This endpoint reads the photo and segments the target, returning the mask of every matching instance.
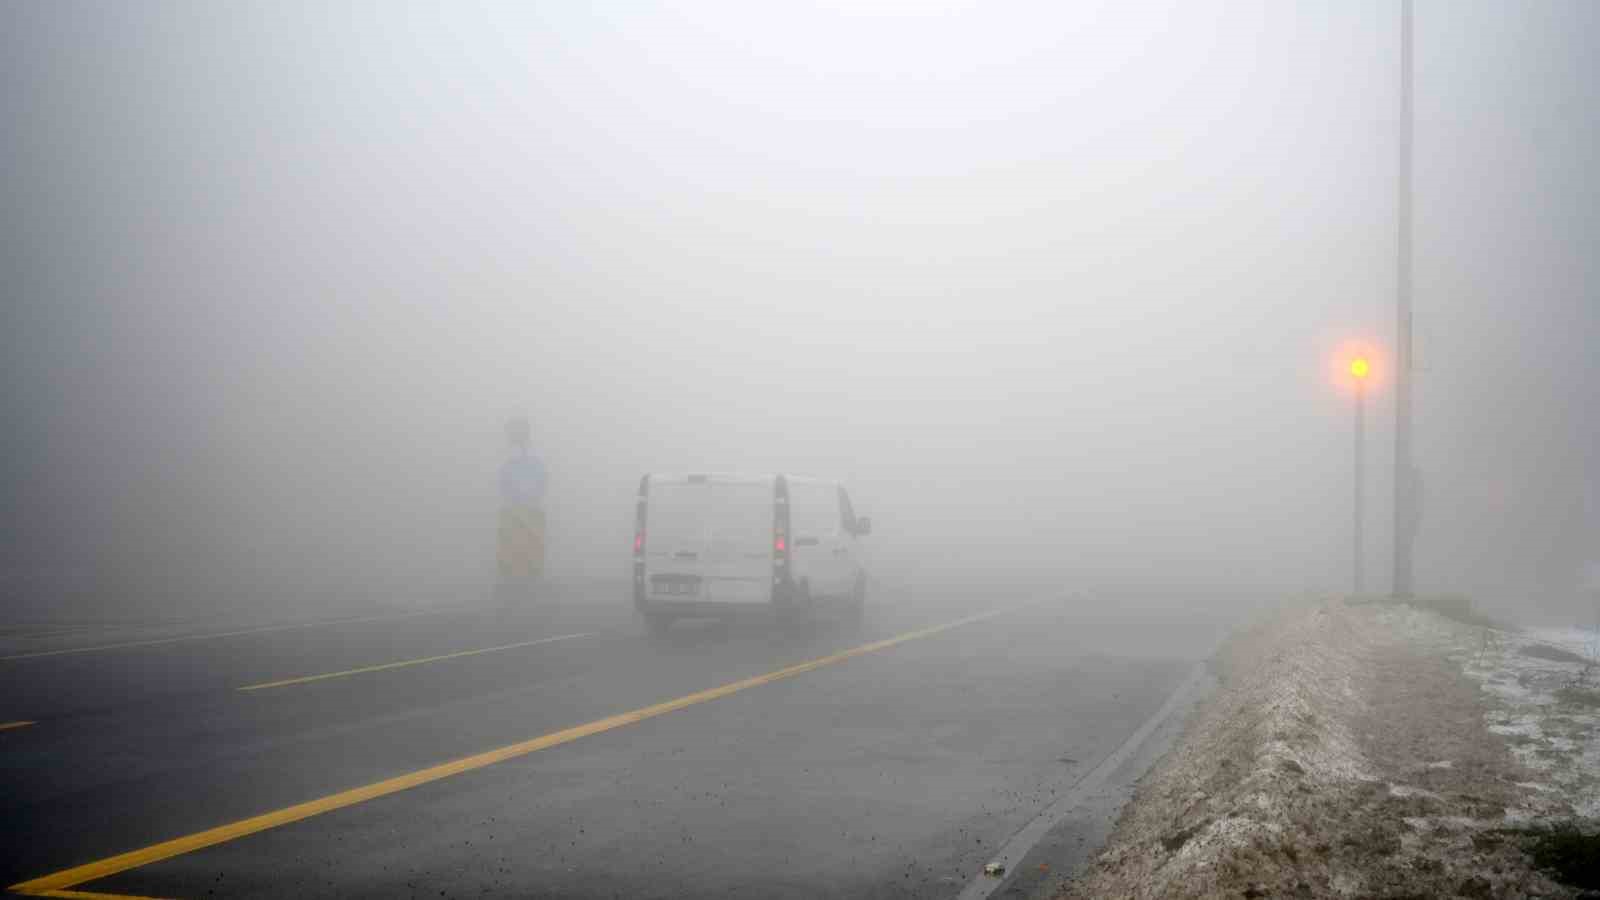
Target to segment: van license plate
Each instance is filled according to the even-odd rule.
[[[697,596],[699,584],[683,581],[670,581],[668,582],[657,582],[653,584],[652,593],[656,595],[677,596]]]

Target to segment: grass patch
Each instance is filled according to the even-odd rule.
[[[1524,656],[1558,662],[1585,664],[1590,661],[1578,654],[1562,649],[1541,644],[1531,644],[1521,647],[1519,652]]]
[[[1436,595],[1420,595],[1409,598],[1409,602],[1415,607],[1432,611],[1443,617],[1474,626],[1498,629],[1503,629],[1503,625],[1495,620],[1476,611],[1471,597],[1461,594],[1438,594]]]
[[[1162,838],[1161,841],[1163,848],[1169,852],[1175,852],[1180,849],[1191,839],[1210,823],[1209,818],[1188,828],[1182,829]]]
[[[1591,709],[1600,709],[1600,689],[1569,686],[1556,690],[1555,695],[1560,703]]]
[[[1600,834],[1588,834],[1572,823],[1563,823],[1543,828],[1531,828],[1518,832],[1525,849],[1536,866],[1545,871],[1554,879],[1570,886],[1586,890],[1600,890]]]

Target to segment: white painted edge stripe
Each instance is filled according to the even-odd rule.
[[[959,895],[958,900],[984,900],[1012,880],[1016,873],[1013,869],[1045,835],[1106,781],[1182,703],[1205,676],[1207,661],[1196,662],[1186,678],[1168,697],[1165,703],[1118,748],[1081,779],[1065,794],[1052,803],[1033,820],[1011,837],[990,860],[1006,865],[1006,872],[998,877],[979,873]]]

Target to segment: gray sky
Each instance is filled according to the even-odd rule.
[[[552,472],[553,564],[564,572],[622,572],[637,475],[648,470],[778,469],[844,477],[876,524],[879,567],[887,573],[1028,571],[1105,584],[1119,579],[1333,591],[1348,585],[1350,401],[1328,383],[1329,358],[1345,339],[1392,340],[1399,28],[1397,3],[902,3],[521,5],[11,3],[0,14],[0,88],[6,336],[8,578],[16,585],[49,571],[160,590],[198,583],[283,592],[405,581],[473,585],[489,573],[500,420],[525,409]],[[1442,3],[1417,3],[1416,241],[1418,457],[1429,478],[1418,575],[1424,589],[1471,590],[1492,606],[1567,609],[1577,565],[1600,541],[1580,498],[1600,474],[1596,420],[1600,319],[1596,256],[1600,9],[1589,3]],[[1387,586],[1392,408],[1381,391],[1370,410],[1369,571]]]

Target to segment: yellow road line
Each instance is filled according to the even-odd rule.
[[[427,610],[408,613],[278,625],[224,632],[108,644],[24,653],[0,657],[0,661],[16,660],[137,647],[141,647],[289,630],[378,621],[396,620],[421,616],[441,615],[466,611],[463,607],[443,610]]]
[[[307,683],[359,674],[424,664],[439,661],[537,645],[590,636],[595,633],[575,633],[510,644],[462,651],[426,657],[380,664],[336,672],[292,678],[240,687],[236,690],[247,692]]]
[[[138,894],[97,894],[92,890],[41,890],[35,894],[21,894],[25,897],[63,897],[67,900],[160,900],[160,897],[144,897]]]
[[[1008,610],[1000,609],[917,630],[671,700],[612,716],[517,743],[205,830],[12,885],[9,891],[37,895],[45,891],[62,890],[291,823],[550,748],[794,676],[849,659],[999,615]]]
[[[0,731],[17,729],[37,724],[32,720],[21,720],[15,721],[0,723]]]

